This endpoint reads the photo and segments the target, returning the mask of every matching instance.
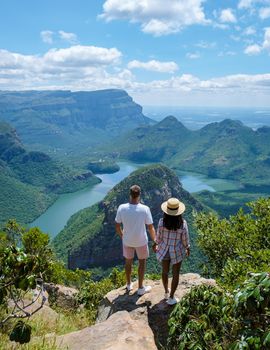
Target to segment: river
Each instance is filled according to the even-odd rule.
[[[75,213],[82,209],[92,205],[103,199],[110,189],[113,187],[132,172],[143,165],[130,162],[119,162],[120,169],[117,173],[111,174],[105,174],[97,175],[103,182],[76,192],[60,195],[58,199],[39,217],[28,226],[32,227],[37,226],[44,232],[49,233],[51,237],[56,236],[64,227],[70,217]],[[200,190],[216,191],[236,189],[240,187],[236,182],[222,179],[212,179],[200,174],[189,172],[179,172],[178,175],[185,189],[191,193],[199,192]]]

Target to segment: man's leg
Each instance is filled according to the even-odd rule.
[[[131,286],[131,279],[132,267],[135,250],[133,247],[131,247],[125,246],[123,243],[123,255],[125,259],[125,269],[127,285]]]
[[[139,289],[143,287],[143,283],[146,265],[146,260],[149,256],[149,253],[148,244],[143,245],[145,246],[137,247],[136,249],[136,253],[139,261],[138,272],[138,287]]]
[[[132,269],[133,259],[127,259],[126,257],[125,262],[125,269],[126,277],[127,285],[130,285],[131,283],[131,277]]]
[[[146,259],[139,259],[138,274],[138,287],[139,289],[143,287],[143,283],[145,270],[146,263]]]

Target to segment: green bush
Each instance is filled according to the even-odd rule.
[[[270,251],[270,198],[266,199],[262,199],[246,204],[251,210],[245,214],[241,208],[237,214],[227,219],[220,220],[217,215],[212,214],[199,213],[196,218],[196,225],[198,229],[199,244],[208,259],[209,274],[217,278],[224,285],[232,290],[240,283],[245,280],[248,272],[252,272],[269,271]]]
[[[255,273],[231,294],[218,287],[202,285],[194,288],[185,296],[175,308],[172,313],[169,320],[169,328],[168,349],[173,350],[183,350],[187,349],[198,350],[221,350],[225,349],[236,350],[256,350],[254,349],[266,350],[270,348],[270,273]]]
[[[169,336],[168,343],[169,349],[177,349],[181,350],[188,349],[200,350],[211,349],[222,349],[221,345],[225,342],[226,337],[229,332],[232,325],[232,296],[224,294],[224,291],[217,287],[205,285],[201,285],[192,289],[180,302],[175,308],[170,317],[169,322]]]
[[[91,317],[91,321],[95,321],[99,305],[104,296],[110,291],[118,288],[125,285],[126,281],[125,276],[125,272],[121,271],[116,268],[114,268],[109,276],[110,277],[105,278],[100,281],[92,281],[94,280],[85,281],[84,285],[81,288],[78,297],[78,301],[80,304],[84,304],[86,308],[90,311]]]

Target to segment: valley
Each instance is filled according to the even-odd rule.
[[[68,235],[73,237],[75,226],[78,236],[71,242],[81,245],[82,241],[99,230],[105,217],[100,205],[107,202],[116,187],[135,170],[144,166],[166,166],[173,170],[183,191],[188,191],[199,204],[207,210],[214,210],[221,216],[226,217],[235,213],[244,203],[270,194],[269,178],[270,174],[270,127],[264,126],[255,130],[236,120],[226,120],[211,123],[197,130],[189,129],[173,116],[168,116],[158,122],[147,118],[142,112],[142,107],[135,103],[127,93],[121,90],[104,90],[96,92],[72,93],[67,91],[6,93],[0,92],[0,117],[5,119],[1,127],[1,196],[1,223],[12,217],[31,227],[37,226],[55,238],[55,246],[59,257],[67,262],[66,248],[61,247],[62,243],[69,244]],[[149,182],[159,192],[158,180],[152,183],[152,175],[149,175]],[[95,255],[102,255],[101,246],[95,244]],[[105,269],[119,262],[112,259],[112,263],[103,264]],[[199,268],[195,260],[190,262],[194,271]],[[76,267],[77,258],[73,258],[71,253],[71,266]],[[98,269],[99,264],[98,260],[90,266]],[[12,97],[14,101],[11,109],[10,101]],[[111,235],[114,230],[111,226]]]
[[[71,216],[80,210],[94,204],[103,199],[110,190],[133,171],[145,165],[128,161],[121,161],[116,163],[119,167],[119,171],[112,174],[96,174],[101,180],[101,182],[90,187],[71,193],[60,195],[58,199],[39,217],[29,225],[31,227],[38,226],[45,232],[47,232],[51,237],[55,237],[64,227]],[[211,207],[204,197],[204,193],[207,194],[209,190],[213,196],[218,196],[220,192],[236,191],[242,188],[241,184],[232,180],[218,179],[213,179],[201,174],[181,171],[176,173],[183,186],[183,188],[192,194],[200,200],[205,201],[205,204]],[[197,192],[206,191],[201,194]]]

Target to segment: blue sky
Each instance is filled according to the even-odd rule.
[[[253,106],[270,107],[270,0],[240,0],[236,1],[190,0],[64,0],[45,1],[29,0],[11,0],[0,3],[0,90],[56,89],[91,90],[110,88],[124,88],[141,105],[203,106]]]

